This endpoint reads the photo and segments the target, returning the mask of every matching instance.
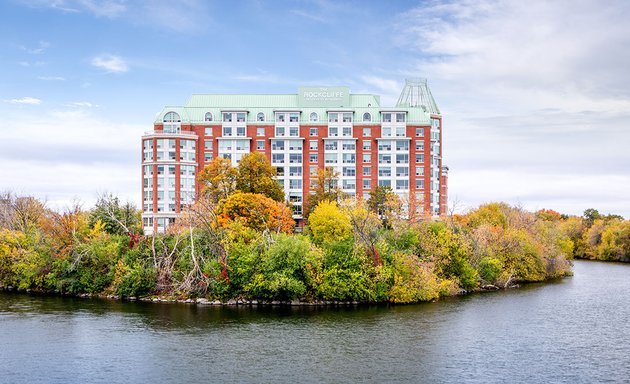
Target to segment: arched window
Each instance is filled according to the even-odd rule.
[[[163,120],[163,131],[166,133],[180,133],[181,127],[181,120],[180,115],[172,111],[165,114]]]
[[[164,122],[170,123],[175,122],[181,122],[181,119],[179,115],[175,112],[169,112],[165,114],[163,121]]]
[[[211,122],[213,120],[213,116],[211,112],[208,112],[205,114],[204,121],[209,122]]]
[[[312,112],[310,115],[310,119],[308,119],[312,122],[317,122],[318,120],[318,114],[316,112]]]
[[[265,116],[263,112],[259,112],[257,115],[257,120],[258,122],[262,122],[265,121]]]
[[[363,122],[371,122],[371,114],[367,112],[363,114]]]

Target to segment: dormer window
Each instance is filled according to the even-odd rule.
[[[175,112],[168,112],[164,117],[163,122],[181,122],[181,119],[179,115]]]
[[[264,113],[260,112],[257,115],[257,121],[259,122],[263,122],[265,121],[265,117]]]
[[[310,122],[317,122],[318,120],[318,114],[316,112],[312,112],[310,115],[310,119],[309,117]]]
[[[163,131],[167,133],[180,133],[181,127],[181,119],[179,115],[175,112],[169,112],[164,115],[163,121]]]
[[[204,121],[207,122],[211,122],[213,120],[213,116],[212,113],[208,112],[205,114]]]
[[[367,112],[363,114],[363,122],[371,122],[371,114]]]

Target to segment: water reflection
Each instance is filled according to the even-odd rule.
[[[165,303],[124,302],[0,293],[0,382],[82,383],[87,382],[295,382],[480,382],[624,382],[630,373],[627,367],[629,328],[623,326],[629,317],[630,265],[578,262],[575,266],[575,276],[549,284],[528,285],[520,289],[447,299],[436,303],[402,306],[318,307],[220,307]]]

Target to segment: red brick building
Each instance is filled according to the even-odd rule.
[[[162,231],[176,220],[184,205],[193,202],[200,188],[195,179],[198,172],[215,157],[230,158],[235,166],[246,153],[262,152],[279,171],[277,178],[294,210],[294,218],[299,222],[302,217],[302,206],[309,193],[311,181],[319,168],[332,167],[339,173],[338,185],[348,196],[364,198],[378,185],[388,186],[401,197],[407,211],[434,215],[445,214],[447,201],[447,168],[442,163],[442,117],[425,80],[408,80],[395,107],[381,107],[379,96],[370,94],[352,94],[347,87],[303,87],[295,94],[258,95],[254,94],[194,94],[184,106],[167,106],[157,115],[153,129],[142,137],[142,169],[143,219],[145,232]]]

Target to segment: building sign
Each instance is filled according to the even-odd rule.
[[[348,87],[300,87],[298,91],[298,105],[302,107],[345,107],[349,106],[350,96],[350,91]]]

